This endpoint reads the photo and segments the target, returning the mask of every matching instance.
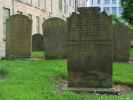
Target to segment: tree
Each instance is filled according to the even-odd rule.
[[[123,17],[125,20],[126,21],[130,24],[133,25],[133,0],[122,0],[122,5],[124,9],[123,16]]]
[[[114,24],[117,23],[123,23],[124,22],[122,18],[123,17],[118,17],[117,15],[113,14],[112,16],[112,20]]]

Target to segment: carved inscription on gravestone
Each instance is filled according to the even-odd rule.
[[[107,87],[111,87],[112,85],[112,55],[113,57],[112,50],[112,28],[111,17],[109,17],[105,14],[99,12],[99,8],[78,8],[79,14],[73,13],[69,19],[68,17],[68,48],[67,52],[68,58],[67,56],[68,61],[68,65],[69,79],[68,83],[69,87],[75,87],[88,88]]]
[[[6,49],[6,56],[9,57],[20,57],[24,58],[25,57],[29,57],[31,56],[32,46],[31,47],[32,43],[30,42],[32,42],[31,38],[32,30],[32,20],[30,20],[27,16],[21,15],[14,15],[10,17],[7,21],[7,34]]]
[[[66,22],[63,20],[59,18],[57,18],[53,17],[55,18],[50,18],[46,20],[43,24],[44,41],[45,54],[45,58],[48,59],[60,59],[65,58],[65,51],[66,35]]]

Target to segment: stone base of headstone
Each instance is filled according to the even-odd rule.
[[[66,58],[64,53],[60,52],[50,52],[46,54],[45,53],[45,58],[46,60],[59,59],[65,59]]]
[[[82,92],[86,92],[90,93],[101,94],[114,95],[119,95],[120,94],[120,90],[116,90],[112,88],[71,88],[73,87],[69,88],[69,87],[65,90],[67,90],[79,93]]]
[[[62,92],[65,91],[69,91],[74,92],[78,94],[79,93],[90,93],[96,95],[114,95],[118,96],[127,94],[132,92],[133,90],[133,86],[126,85],[117,83],[118,84],[113,84],[112,88],[90,88],[76,87],[69,87],[68,81],[64,80],[61,79],[59,84],[56,86],[58,90]]]
[[[7,56],[3,59],[9,60],[18,59],[25,59],[32,58],[30,54],[29,56]]]
[[[118,58],[114,59],[114,61],[119,63],[120,62],[125,62],[125,63],[129,62],[129,58],[127,57],[123,58],[125,57],[120,57],[122,58]]]
[[[133,64],[133,60],[132,59],[128,61],[128,64]]]

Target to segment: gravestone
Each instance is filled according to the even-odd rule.
[[[130,47],[133,48],[133,29],[129,28],[129,35]]]
[[[31,37],[32,31],[32,20],[30,20],[27,16],[23,15],[16,14],[18,15],[14,15],[10,17],[7,21],[7,34],[6,49],[6,54],[7,58],[11,57],[20,58],[31,57],[32,46],[31,42],[32,42],[31,38],[33,37]]]
[[[43,51],[44,50],[43,45],[44,47],[43,42],[43,35],[42,35],[39,33],[35,34],[32,36],[32,51]]]
[[[129,30],[127,26],[121,23],[117,23],[116,25],[115,23],[113,30],[114,28],[114,61],[119,62],[128,62],[129,60]]]
[[[130,29],[129,27],[129,39],[132,40],[133,40],[133,29]]]
[[[68,43],[67,48],[68,70],[69,76],[68,87],[73,88],[108,88],[112,87],[112,60],[113,56],[112,51],[113,49],[112,44],[112,37],[113,39],[112,30],[112,18],[103,13],[99,13],[100,9],[96,7],[97,8],[80,8],[78,9],[79,13],[73,13],[69,19],[68,17]]]
[[[53,17],[55,18],[50,18],[46,20],[43,24],[44,41],[45,54],[45,58],[48,59],[61,59],[65,58],[65,51],[66,35],[66,22],[63,20],[59,18]]]

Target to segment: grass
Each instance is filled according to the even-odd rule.
[[[133,93],[130,93],[126,95],[122,96],[98,96],[87,93],[85,93],[77,94],[70,91],[63,91],[65,92],[60,91],[57,87],[57,84],[61,82],[60,78],[64,78],[67,79],[67,68],[66,61],[64,60],[50,60],[46,61],[40,60],[42,61],[24,60],[16,60],[12,61],[2,60],[4,61],[0,61],[0,69],[3,69],[4,67],[4,70],[8,71],[8,74],[5,80],[0,80],[0,100],[133,100]],[[113,78],[114,82],[119,82],[129,84],[133,84],[133,66],[132,64],[116,63],[113,66],[114,73],[113,74]]]
[[[121,83],[129,85],[133,85],[133,64],[119,63],[115,63],[113,66],[113,78],[114,82],[119,83]]]
[[[38,58],[44,58],[42,57],[46,54],[42,51],[40,51],[38,52],[36,51],[32,53],[32,57],[35,58],[33,57]]]
[[[133,41],[130,41],[130,45],[129,54],[129,59],[132,60],[133,60],[133,48],[130,47],[133,46]]]
[[[67,77],[67,70],[66,61],[61,60],[45,61],[34,61],[30,60],[24,61],[20,60],[17,60],[13,61],[0,61],[0,67],[5,68],[8,70],[8,76],[6,80],[1,80],[0,83],[1,88],[0,89],[0,100],[91,100],[127,100],[126,98],[130,98],[129,100],[132,100],[133,98],[133,93],[129,94],[125,96],[121,96],[115,97],[117,96],[99,96],[91,95],[86,93],[82,94],[76,94],[72,92],[68,91],[62,92],[58,90],[56,86],[60,81],[59,79],[62,77],[68,78]],[[116,81],[128,83],[133,84],[133,80],[132,75],[133,77],[132,69],[133,71],[133,65],[123,64],[114,64],[114,74],[113,78],[115,82]]]

